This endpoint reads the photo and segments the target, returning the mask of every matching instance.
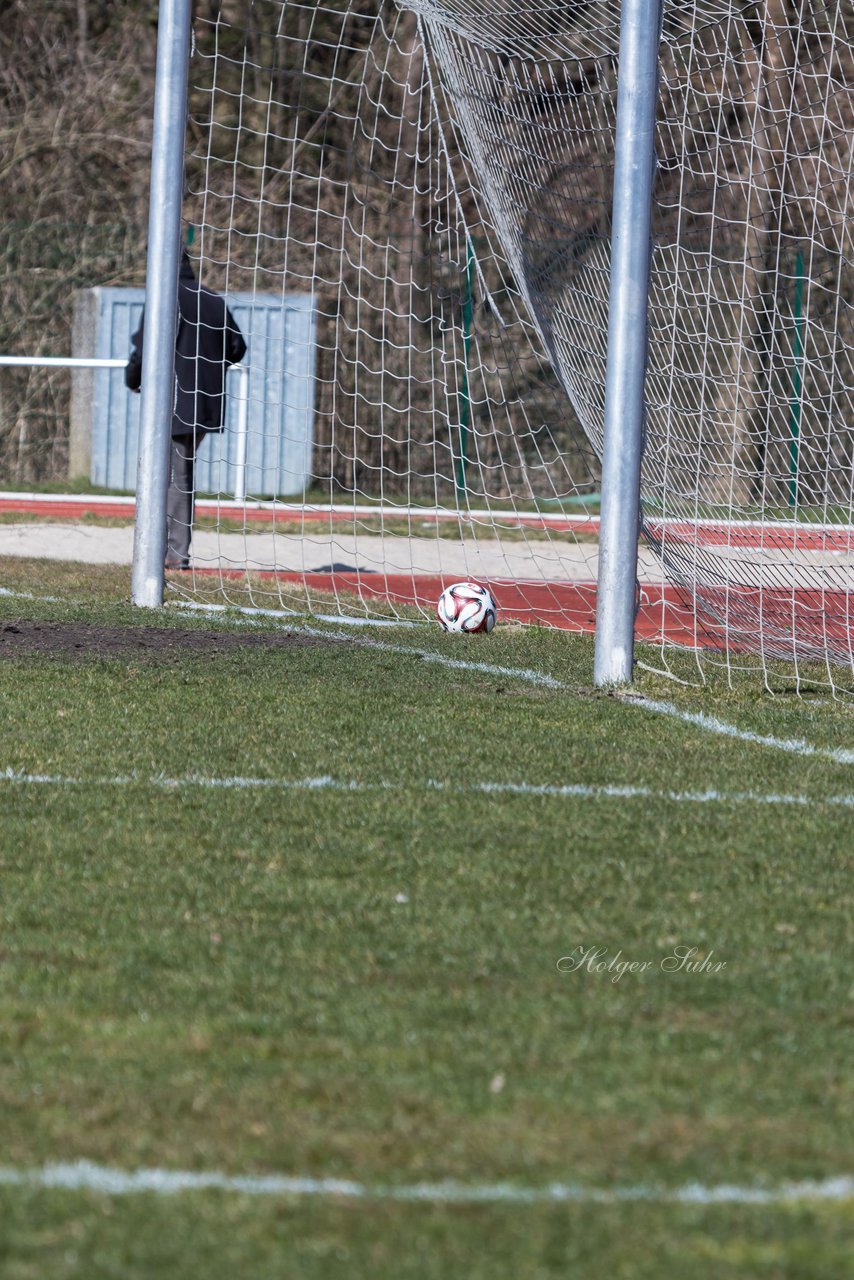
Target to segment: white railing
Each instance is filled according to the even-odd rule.
[[[52,367],[87,368],[123,368],[127,363],[127,359],[109,358],[95,358],[8,356],[0,355],[0,365],[11,366]]]
[[[233,394],[238,406],[235,449],[235,474],[233,500],[244,503],[246,494],[246,471],[248,432],[249,388],[249,367],[239,364],[230,367],[230,371],[238,382]],[[127,359],[117,358],[22,356],[0,355],[0,366],[73,368],[125,368]]]

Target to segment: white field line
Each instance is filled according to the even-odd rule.
[[[815,756],[827,759],[839,764],[854,764],[854,749],[815,746],[804,739],[786,739],[745,730],[702,712],[693,712],[682,709],[670,702],[630,695],[623,698],[626,703],[654,713],[670,716],[714,734],[721,735],[794,754],[806,756]]]
[[[692,712],[678,708],[674,703],[651,699],[634,694],[620,696],[626,704],[679,719],[705,731],[796,754],[824,757],[841,764],[854,764],[854,749],[820,747],[801,739],[783,739],[746,730],[701,712]],[[429,650],[417,649],[407,645],[396,645],[366,637],[359,640],[359,645],[389,652],[408,654],[457,670],[466,670],[518,679],[555,690],[570,688],[565,683],[547,673],[525,668],[510,668],[452,658]],[[327,631],[303,623],[298,628],[308,634],[348,640],[346,633]],[[281,611],[240,608],[236,612],[254,616],[292,616]],[[178,607],[217,611],[226,610],[228,606],[181,602]],[[352,624],[354,620],[342,617],[327,617],[323,621]],[[400,625],[393,622],[383,621],[387,625]]]
[[[232,614],[236,613],[249,618],[305,618],[305,613],[289,609],[269,609],[257,607],[239,606],[190,601],[173,600],[169,602],[173,607],[184,610]],[[371,618],[359,616],[312,614],[311,616],[321,621],[332,624],[344,624],[356,627],[397,627],[410,628],[420,625],[414,621],[394,618]],[[230,621],[239,621],[232,617]]]
[[[169,606],[183,610],[226,615],[238,614],[243,617],[260,618],[300,618],[306,615],[290,609],[268,609],[264,608],[179,600],[170,600]]]
[[[452,658],[430,650],[418,649],[408,645],[398,645],[362,637],[357,643],[362,647],[368,647],[381,651],[409,655],[453,669],[464,670],[517,679],[549,688],[562,689],[567,687],[563,682],[545,673],[525,668],[513,668]],[[176,602],[175,606],[182,609],[192,609],[221,614],[225,609],[250,618],[280,616],[284,618],[305,616],[286,611],[264,610],[247,607],[215,605],[199,602]],[[339,640],[351,640],[347,633],[315,628],[308,624],[302,623],[293,627],[305,634]],[[321,620],[338,623],[365,625],[365,620],[334,616],[312,615]],[[394,620],[380,620],[382,625],[402,625]]]
[[[455,670],[463,670],[515,679],[540,686],[555,689],[567,689],[567,684],[546,673],[534,669],[507,667],[487,663],[455,659],[431,650],[420,649],[407,645],[399,645],[363,637],[357,642],[360,646],[386,652],[408,655]],[[306,625],[300,628],[307,634],[320,637],[327,636],[338,639],[349,639],[346,633],[326,631]]]
[[[624,704],[677,719],[707,732],[794,754],[828,759],[837,764],[854,764],[854,749],[821,747],[802,739],[784,739],[743,729],[702,712],[693,712],[677,707],[675,703],[629,694],[620,696]],[[358,642],[360,646],[401,654],[408,654],[451,669],[465,670],[520,680],[540,686],[555,689],[568,689],[565,683],[547,673],[525,668],[514,668],[450,658],[436,652],[362,637]],[[294,618],[293,627],[306,634],[334,639],[351,639],[346,633],[315,628],[299,620],[305,616],[288,611],[177,601],[176,607],[216,614],[245,625],[260,625],[261,619]],[[0,588],[1,595],[63,603],[57,598],[36,596]],[[365,625],[365,620],[328,616],[329,622]],[[390,620],[381,620],[382,625],[404,625]]]
[[[32,593],[16,591],[5,587],[0,587],[0,596],[54,603],[67,603],[60,598],[49,596],[37,595]]]
[[[201,1172],[153,1168],[127,1171],[82,1160],[74,1163],[47,1164],[35,1169],[0,1168],[0,1185],[88,1192],[114,1196],[145,1193],[167,1196],[189,1192],[213,1190],[268,1197],[304,1196],[433,1204],[509,1204],[566,1203],[612,1204],[640,1201],[693,1206],[731,1204],[766,1206],[811,1201],[846,1201],[854,1199],[854,1176],[841,1176],[821,1180],[783,1183],[773,1187],[691,1183],[672,1188],[645,1184],[598,1188],[576,1183],[552,1183],[537,1187],[503,1182],[466,1184],[451,1180],[397,1185],[363,1183],[344,1179],[275,1174],[259,1175],[230,1175],[219,1171]]]
[[[485,781],[466,785],[427,779],[421,785],[424,790],[452,795],[501,795],[583,800],[640,799],[681,804],[744,804],[805,807],[823,805],[854,809],[854,794],[812,797],[799,793],[728,792],[711,789],[700,791],[658,790],[644,786],[616,784],[539,784]],[[85,777],[27,772],[10,768],[0,772],[0,785],[75,787],[118,787],[137,786],[176,790],[187,788],[246,791],[264,790],[295,791],[381,792],[414,789],[413,785],[385,780],[370,782],[354,779],[337,779],[327,775],[292,779],[244,776],[218,777],[192,774],[178,777],[163,775],[142,776],[137,774]]]
[[[391,618],[369,618],[356,616],[315,614],[313,616],[322,621],[332,624],[345,624],[352,627],[375,627],[379,628],[388,627],[413,628],[422,625],[414,620]]]
[[[692,712],[678,708],[674,703],[650,699],[636,694],[620,695],[623,702],[652,712],[672,716],[707,732],[732,737],[746,742],[802,755],[823,757],[840,764],[854,764],[854,750],[843,748],[827,748],[814,745],[803,739],[785,739],[741,729],[737,726],[701,712]],[[365,638],[359,641],[359,645],[393,653],[408,654],[454,669],[471,671],[517,679],[552,689],[568,689],[570,686],[549,674],[531,669],[502,667],[484,663],[455,659],[431,651]],[[345,633],[326,631],[303,624],[300,629],[309,634],[340,639],[348,639]]]

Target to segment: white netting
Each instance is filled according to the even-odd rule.
[[[204,282],[236,294],[310,296],[314,315],[311,498],[326,510],[289,512],[260,462],[259,445],[278,450],[288,414],[270,415],[270,404],[291,397],[275,344],[251,332],[246,496],[273,499],[276,535],[254,533],[246,508],[220,512],[210,539],[196,534],[195,563],[218,571],[193,586],[227,592],[248,584],[260,603],[294,598],[294,581],[351,609],[355,586],[367,611],[372,597],[430,598],[437,578],[475,577],[496,583],[520,616],[567,624],[588,622],[596,522],[576,519],[578,497],[595,490],[602,431],[619,11],[612,3],[518,5],[505,0],[421,0],[406,12],[369,0],[323,4],[221,2],[196,24],[187,217],[195,226]],[[833,665],[852,665],[849,590],[852,580],[851,268],[852,12],[847,3],[673,4],[664,5],[649,331],[648,413],[643,495],[647,543],[639,568],[649,631],[718,650],[727,665],[767,669],[768,658]],[[278,578],[225,576],[246,569],[277,569]]]
[[[227,291],[249,343],[249,405],[245,476],[246,498],[267,503],[261,511],[217,505],[214,530],[200,502],[193,548],[196,590],[240,599],[247,588],[258,604],[318,602],[349,611],[374,612],[384,600],[434,604],[443,581],[470,577],[509,585],[498,594],[526,617],[560,620],[566,610],[559,590],[569,579],[592,580],[594,548],[568,534],[582,493],[596,490],[596,457],[571,413],[467,166],[441,120],[441,89],[432,81],[414,13],[343,2],[329,5],[264,3],[216,6],[212,21],[198,21],[191,84],[192,150],[188,160],[188,214],[203,283]],[[288,435],[305,425],[294,407],[306,393],[306,377],[282,377],[283,365],[310,370],[312,449],[308,502],[289,492],[274,459],[287,453]],[[277,297],[288,307],[295,296],[312,299],[313,335],[270,339],[269,302]],[[234,481],[234,438],[206,439],[199,456],[229,456],[232,466],[213,470],[223,499]]]

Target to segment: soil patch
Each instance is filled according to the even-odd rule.
[[[207,656],[259,649],[290,649],[327,646],[337,641],[286,630],[260,633],[238,633],[222,631],[140,626],[110,627],[80,623],[66,623],[20,619],[0,620],[0,660],[24,653],[33,653],[75,658],[111,657],[180,662],[188,653]]]

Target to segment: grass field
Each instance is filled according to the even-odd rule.
[[[639,691],[789,745],[787,749],[727,736],[591,689],[592,642],[564,633],[501,627],[488,639],[444,637],[437,628],[372,630],[164,611],[148,616],[127,605],[127,572],[11,561],[0,565],[0,677],[2,684],[2,933],[0,937],[0,1272],[5,1280],[100,1280],[107,1277],[508,1280],[713,1280],[747,1277],[839,1280],[851,1274],[854,1198],[779,1197],[786,1184],[852,1175],[852,828],[854,715],[849,705],[739,687],[684,688],[643,673]],[[232,1188],[120,1194],[45,1185],[37,1170],[82,1159],[107,1168],[350,1180],[361,1196],[310,1185],[266,1195]],[[581,948],[647,967],[623,974],[560,962]],[[661,963],[685,946],[710,959],[701,973]],[[535,1198],[553,1183],[564,1198]]]
[[[513,517],[490,514],[488,518],[464,517],[459,519],[419,518],[414,519],[367,515],[356,519],[335,519],[334,526],[336,536],[381,535],[390,537],[429,536],[452,542],[499,534],[503,543],[538,540],[578,543],[597,543],[599,537],[583,530],[533,529],[514,521]],[[261,533],[274,531],[279,536],[323,535],[330,527],[329,519],[307,520],[279,516],[271,522],[204,514],[194,517],[194,531],[224,533]],[[37,511],[0,511],[0,525],[51,524],[68,524],[68,516],[45,515]],[[109,516],[86,512],[74,518],[76,524],[94,527],[112,528],[133,526],[133,519],[128,516]]]

